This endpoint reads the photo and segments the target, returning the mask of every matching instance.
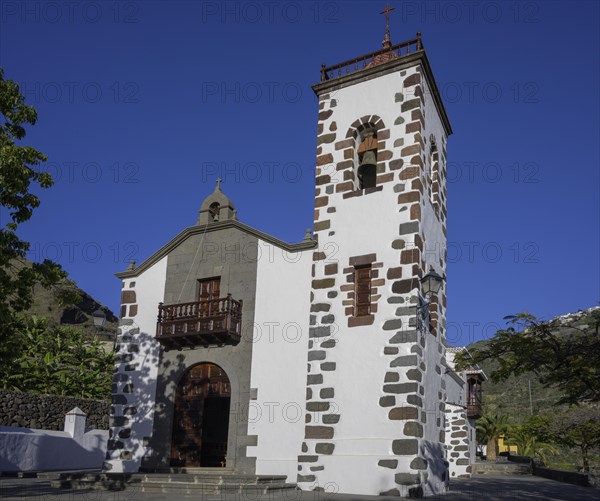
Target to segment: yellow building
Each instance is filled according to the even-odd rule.
[[[498,439],[498,452],[501,453],[506,452],[510,452],[510,454],[514,454],[516,455],[518,451],[518,449],[516,445],[511,445],[505,444],[504,439],[504,435],[500,435]]]

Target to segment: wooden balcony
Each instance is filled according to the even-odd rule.
[[[167,349],[174,349],[229,345],[237,345],[241,338],[242,301],[235,301],[230,294],[223,298],[167,305],[160,303],[159,307],[156,339]]]
[[[478,399],[470,399],[467,403],[467,417],[471,419],[479,419],[482,415],[482,402]]]
[[[469,418],[476,419],[482,416],[482,388],[481,384],[483,380],[483,374],[480,370],[476,371],[468,372],[467,377],[467,417]]]

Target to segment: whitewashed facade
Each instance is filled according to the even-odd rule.
[[[283,475],[304,490],[323,490],[366,495],[418,496],[445,492],[449,479],[447,405],[460,405],[454,383],[448,389],[445,337],[446,285],[436,294],[424,298],[419,281],[430,271],[446,276],[446,142],[452,131],[419,35],[416,39],[393,47],[387,35],[383,49],[348,67],[323,68],[321,82],[312,87],[319,99],[314,231],[297,244],[288,244],[239,222],[233,202],[218,187],[203,202],[197,224],[186,229],[141,264],[117,275],[123,282],[121,329],[113,399],[112,434],[105,469],[112,472],[226,466],[240,473]]]
[[[480,386],[487,378],[484,372],[476,365],[460,371],[456,368],[455,357],[457,353],[468,352],[465,347],[451,347],[447,349],[446,361],[447,365],[446,378],[447,393],[445,415],[445,425],[446,429],[445,438],[447,456],[449,463],[450,477],[467,477],[471,475],[472,465],[476,460],[476,419],[481,415],[481,401]]]

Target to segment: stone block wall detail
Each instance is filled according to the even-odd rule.
[[[15,392],[0,390],[0,426],[6,426],[59,431],[64,430],[65,414],[77,407],[87,414],[86,427],[92,429],[107,430],[109,425],[110,402],[106,401],[79,398],[64,396]]]
[[[390,243],[399,252],[399,265],[388,269],[387,275],[392,281],[388,303],[397,304],[396,317],[387,321],[384,327],[394,331],[383,353],[390,357],[389,369],[383,382],[380,405],[389,410],[388,419],[402,421],[404,438],[392,441],[392,449],[395,455],[412,457],[407,471],[405,464],[392,468],[388,460],[383,457],[379,464],[384,469],[393,469],[398,488],[383,492],[388,495],[416,495],[425,491],[431,476],[436,475],[435,482],[445,482],[444,437],[442,415],[445,396],[442,374],[444,363],[444,326],[437,320],[445,318],[445,289],[441,290],[439,296],[432,296],[429,308],[429,322],[420,329],[416,318],[419,299],[419,281],[427,272],[432,260],[427,251],[429,234],[423,222],[433,208],[431,190],[431,178],[426,160],[425,119],[425,103],[420,71],[417,67],[415,72],[405,78],[403,92],[395,94],[394,100],[400,104],[400,114],[394,122],[404,128],[404,134],[396,139],[402,167],[394,191],[398,193],[399,212],[407,212],[409,222],[400,224],[398,238]],[[445,274],[445,256],[434,255],[436,269]],[[439,202],[445,216],[445,203]],[[442,178],[438,176],[438,183],[443,184]],[[445,222],[442,231],[445,236]]]
[[[127,289],[125,289],[125,282],[123,282],[123,287],[121,295],[121,300],[120,317],[123,318],[127,317],[134,318],[137,314],[138,308],[135,289],[136,282],[132,280],[129,284]]]
[[[138,409],[137,404],[137,397],[134,397],[135,387],[132,375],[138,368],[138,364],[134,360],[134,356],[139,350],[139,345],[136,341],[135,336],[140,334],[140,330],[131,318],[121,318],[115,350],[115,372],[113,376],[113,390],[110,420],[110,433],[106,456],[106,460],[133,460],[133,451],[137,448],[137,444],[133,442],[133,426]],[[111,464],[105,463],[104,468],[110,472]]]
[[[153,387],[155,377],[150,372],[151,364],[158,364],[159,349],[154,332],[143,332],[135,320],[138,315],[136,281],[124,280],[122,285],[121,306],[121,316],[116,338],[112,394],[109,425],[110,432],[105,462],[102,469],[111,472],[134,471],[138,469],[141,458],[147,451],[151,430],[149,425],[152,422],[155,396]]]
[[[464,406],[447,404],[445,409],[446,419],[445,433],[446,435],[446,447],[451,477],[466,477],[470,476],[471,470],[471,464],[474,460],[471,456],[469,435],[471,426]]]
[[[363,114],[352,123],[342,139],[330,131],[332,124],[338,129],[340,123],[337,101],[328,94],[320,95],[319,113],[315,213],[315,235],[321,236],[320,250],[314,253],[309,342],[305,439],[299,459],[298,484],[303,489],[320,488],[328,477],[326,456],[335,456],[336,426],[344,416],[345,402],[342,410],[335,402],[336,347],[348,327],[373,326],[373,342],[382,348],[381,354],[387,365],[380,388],[379,405],[382,413],[399,431],[389,444],[391,454],[376,459],[377,465],[395,487],[383,491],[379,494],[406,496],[438,491],[448,478],[448,463],[445,458],[444,402],[446,397],[442,371],[445,364],[445,331],[446,287],[432,297],[425,325],[417,321],[417,308],[422,302],[419,279],[433,266],[438,273],[445,276],[446,194],[446,136],[437,124],[426,124],[426,116],[431,116],[431,95],[419,65],[398,72],[403,86],[386,100],[385,106],[398,111],[394,120],[387,126],[378,114]],[[373,243],[372,315],[353,318],[354,297],[353,262],[332,262],[325,248],[337,232],[332,220],[345,209],[346,199],[372,195],[374,204],[387,204],[391,197],[397,203],[398,223],[396,235],[382,235],[382,239]],[[358,165],[357,149],[363,130],[374,130],[378,141],[376,186],[363,190],[357,189],[356,172]],[[374,254],[387,242],[397,259],[377,259]],[[337,302],[342,304],[347,321],[335,317],[332,306]]]

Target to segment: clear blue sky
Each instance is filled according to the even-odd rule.
[[[58,175],[55,186],[41,194],[42,203],[30,222],[22,226],[21,235],[32,242],[31,259],[51,258],[59,261],[81,287],[117,312],[120,284],[113,274],[126,268],[129,258],[141,262],[186,226],[194,225],[201,201],[212,190],[219,173],[224,179],[223,189],[236,203],[241,221],[287,241],[299,241],[312,223],[317,105],[310,86],[318,81],[320,63],[333,64],[378,49],[384,33],[383,1],[325,1],[219,2],[209,1],[59,2],[1,2],[0,7],[0,61],[6,77],[21,83],[29,102],[39,110],[39,123],[29,131],[26,142],[49,155],[48,170]],[[545,318],[595,305],[599,302],[599,3],[594,1],[428,2],[392,2],[391,39],[400,43],[420,30],[454,129],[448,148],[448,341],[461,345],[493,333],[506,315],[525,310]]]

